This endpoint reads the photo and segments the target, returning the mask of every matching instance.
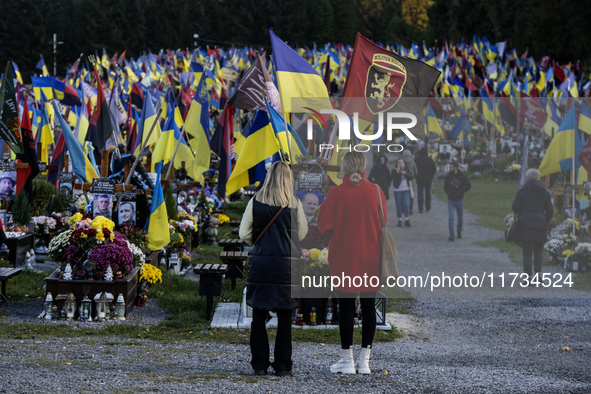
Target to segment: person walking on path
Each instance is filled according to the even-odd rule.
[[[449,240],[453,242],[455,238],[454,227],[454,209],[457,213],[457,238],[462,239],[463,215],[463,203],[464,193],[470,190],[471,185],[468,179],[464,173],[460,171],[458,163],[452,163],[450,171],[445,178],[444,187],[444,191],[448,197],[448,211],[449,217],[448,221],[449,231]]]
[[[413,155],[409,149],[405,149],[403,152],[403,159],[408,170],[412,175],[414,180],[417,176],[418,171]],[[415,196],[415,185],[412,179],[409,184],[409,214],[412,215],[413,211]]]
[[[411,180],[413,179],[413,175],[406,166],[404,159],[398,159],[396,167],[392,171],[392,181],[394,189],[394,194],[396,205],[397,218],[398,220],[397,227],[402,227],[402,215],[404,212],[405,218],[404,225],[407,227],[411,227],[410,220],[410,194]]]
[[[532,251],[534,260],[534,268],[536,275],[542,272],[542,257],[543,245],[547,239],[548,222],[550,221],[553,215],[553,206],[550,193],[545,187],[540,180],[540,172],[536,169],[530,169],[526,171],[526,181],[516,194],[512,207],[513,211],[518,215],[521,246],[523,250],[523,269],[528,278],[524,280],[529,284],[529,281],[532,276]]]
[[[436,172],[436,166],[433,160],[428,155],[427,148],[423,148],[418,151],[416,160],[417,174],[416,178],[418,201],[418,212],[423,213],[423,205],[427,213],[431,208],[431,187],[432,181]]]
[[[379,185],[384,193],[386,200],[390,199],[389,198],[389,189],[391,182],[391,176],[390,171],[387,164],[387,157],[384,155],[379,155],[377,159],[377,163],[373,166],[368,177],[369,181]]]
[[[381,216],[380,207],[380,198],[383,206],[385,219],[387,220],[387,207],[384,193],[375,185],[365,179],[366,160],[364,154],[359,152],[347,152],[343,159],[342,168],[344,175],[342,184],[331,189],[320,207],[317,221],[319,229],[323,234],[330,235],[328,262],[331,275],[341,277],[378,277],[380,272]],[[375,298],[380,284],[372,285],[371,281],[360,285],[343,281],[340,287],[336,288],[340,310],[339,329],[341,344],[340,360],[330,368],[331,373],[362,374],[370,374],[369,359],[376,328]],[[363,317],[361,351],[356,365],[353,356],[353,339],[355,299],[359,293]]]
[[[292,271],[299,267],[300,251],[299,241],[307,235],[308,227],[301,201],[293,196],[292,173],[288,165],[283,162],[276,162],[270,169],[262,187],[249,202],[244,212],[239,231],[240,238],[249,243],[254,243],[249,255],[249,266],[247,280],[246,303],[253,308],[253,319],[251,324],[250,345],[252,357],[251,364],[255,375],[265,375],[269,366],[273,366],[277,376],[290,375],[292,368],[291,313],[298,305],[299,301],[292,297]],[[278,320],[273,363],[270,363],[269,344],[266,328],[266,321],[269,311],[276,311]]]

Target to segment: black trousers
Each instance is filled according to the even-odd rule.
[[[349,349],[353,344],[354,318],[355,306],[355,298],[351,298],[351,293],[344,296],[339,291],[339,329],[342,349]],[[369,292],[367,293],[360,293],[360,303],[362,314],[362,347],[367,347],[372,345],[376,329],[375,292]]]
[[[429,211],[431,208],[431,183],[426,184],[418,183],[417,182],[418,205],[419,212],[423,212],[423,203],[426,210]]]
[[[532,253],[533,251],[534,263],[534,269],[536,273],[542,272],[542,262],[543,242],[523,241],[522,243],[521,241],[523,253],[523,268],[525,273],[532,277]]]
[[[277,311],[278,325],[274,353],[274,360],[272,364],[270,361],[270,354],[268,337],[265,324],[269,311],[257,309],[253,309],[253,319],[251,324],[250,345],[252,357],[251,362],[253,370],[267,370],[271,364],[275,371],[291,371],[292,367],[292,362],[291,358],[292,352],[291,329],[291,311]]]

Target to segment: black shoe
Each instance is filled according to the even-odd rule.
[[[402,227],[402,222],[400,219],[397,224],[397,227]]]
[[[290,376],[292,375],[292,371],[290,370],[286,370],[288,371],[276,371],[275,374],[276,376],[281,377],[286,376]]]
[[[449,239],[449,241],[454,241],[454,236],[451,236],[447,239]]]
[[[262,376],[267,374],[267,370],[254,370],[254,375],[257,376]]]
[[[430,208],[426,208],[426,212],[429,212],[430,210]]]
[[[411,225],[409,221],[410,220],[406,220],[404,223],[405,226],[407,227],[411,227]]]
[[[418,213],[421,214],[423,213],[423,210],[419,210]]]
[[[462,234],[463,233],[459,232],[457,234],[457,239],[462,239]]]

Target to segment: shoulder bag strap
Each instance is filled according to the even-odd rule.
[[[381,197],[380,189],[379,185],[376,184],[377,189],[381,215],[381,224],[383,229],[385,226],[385,222],[383,209]]]
[[[259,235],[255,242],[254,242],[252,246],[254,247],[255,244],[260,240],[262,236],[269,228],[272,224],[278,217],[285,208],[286,207],[281,207],[281,208],[275,215],[263,230]]]

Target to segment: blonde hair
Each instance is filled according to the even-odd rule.
[[[276,162],[271,167],[268,172],[262,188],[255,195],[256,200],[266,205],[285,207],[292,205],[293,188],[292,173],[288,165],[284,162]]]
[[[366,166],[366,162],[365,155],[360,152],[349,152],[345,154],[342,162],[341,167],[343,173],[351,175],[349,179],[352,184],[357,184],[362,180],[361,172],[365,171]]]

